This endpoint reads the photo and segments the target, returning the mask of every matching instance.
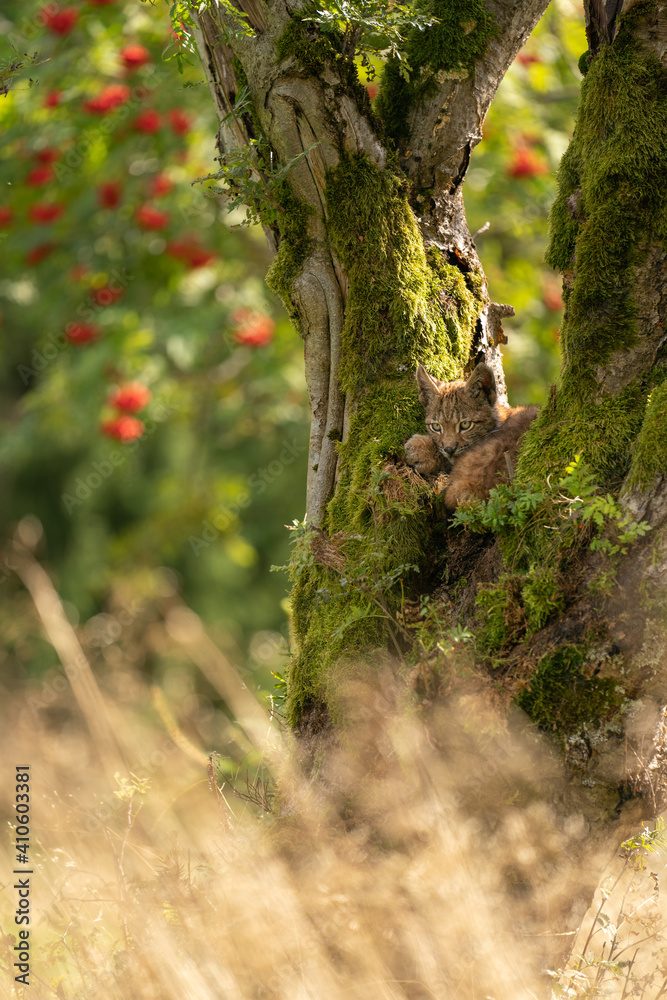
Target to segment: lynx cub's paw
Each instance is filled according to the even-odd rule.
[[[406,463],[422,475],[434,475],[445,471],[445,464],[432,439],[429,435],[423,435],[415,434],[405,443],[404,448]]]

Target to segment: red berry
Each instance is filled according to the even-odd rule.
[[[110,84],[101,91],[100,94],[84,103],[84,109],[92,113],[99,114],[105,114],[128,101],[130,97],[131,91],[129,86],[122,84]]]
[[[560,311],[563,307],[563,303],[560,285],[555,281],[546,281],[543,290],[543,302],[546,308],[551,311]]]
[[[112,438],[122,442],[130,442],[139,438],[143,435],[145,428],[143,422],[135,417],[127,415],[122,415],[102,422],[100,426],[102,433]]]
[[[132,128],[136,131],[147,133],[154,133],[159,130],[161,123],[161,118],[157,111],[150,109],[136,117],[132,124]]]
[[[98,305],[102,307],[106,307],[114,304],[122,298],[124,294],[124,288],[116,288],[109,286],[104,286],[94,290],[91,294],[92,300]]]
[[[170,217],[168,213],[161,211],[146,203],[138,207],[135,216],[137,224],[141,228],[149,230],[158,230],[162,229],[169,223]]]
[[[61,154],[59,150],[54,148],[46,147],[46,148],[36,151],[34,155],[38,162],[45,164],[50,164],[58,160]]]
[[[185,112],[180,109],[172,109],[169,113],[170,126],[175,133],[183,135],[189,133],[191,126],[190,118]]]
[[[44,164],[32,169],[25,178],[25,183],[30,186],[42,186],[49,183],[53,178],[53,168],[48,164]]]
[[[233,318],[239,324],[233,331],[234,340],[240,345],[254,348],[265,346],[273,339],[275,324],[270,317],[262,313],[254,313],[246,309],[239,309],[234,313]]]
[[[159,197],[170,192],[173,189],[174,185],[173,181],[165,174],[157,174],[149,183],[149,193],[151,197]]]
[[[59,9],[56,4],[56,10],[52,9],[54,5],[50,5],[47,7],[42,8],[37,17],[51,33],[62,36],[69,33],[74,27],[78,21],[79,15],[78,10],[74,7]]]
[[[112,393],[109,399],[110,405],[119,410],[129,413],[135,413],[143,409],[150,401],[152,397],[151,391],[141,383],[133,382],[116,388]]]
[[[26,255],[26,263],[29,265],[35,265],[39,263],[56,249],[56,244],[52,243],[44,243],[33,247]]]
[[[207,265],[217,258],[217,254],[202,247],[192,246],[188,250],[185,260],[189,267],[193,269]]]
[[[100,329],[96,324],[83,322],[84,323],[72,323],[67,326],[65,332],[66,337],[72,344],[79,345],[88,343],[98,338],[100,334]]]
[[[34,222],[42,224],[49,224],[55,221],[61,216],[64,211],[64,205],[56,203],[37,203],[29,208],[29,217]]]
[[[122,187],[119,182],[111,181],[100,185],[97,190],[97,200],[100,207],[108,209],[114,209],[119,205],[122,195]]]
[[[150,53],[147,48],[139,44],[131,44],[124,47],[119,54],[125,66],[129,69],[137,69],[146,64],[152,61]]]
[[[58,90],[51,90],[46,96],[44,100],[44,107],[51,108],[57,107],[61,103],[62,99],[62,91]]]
[[[541,156],[532,149],[524,147],[520,147],[515,152],[514,158],[508,167],[507,172],[509,176],[516,179],[525,178],[532,178],[547,173],[549,169]]]
[[[10,226],[12,222],[13,218],[13,214],[11,209],[7,206],[0,206],[0,228]]]
[[[185,237],[181,239],[172,241],[167,245],[166,250],[167,254],[182,261],[190,268],[195,268],[203,266],[209,263],[217,257],[216,253],[203,247],[193,237]]]

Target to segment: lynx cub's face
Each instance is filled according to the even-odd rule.
[[[440,453],[450,463],[470,446],[500,426],[501,420],[496,408],[496,387],[493,372],[486,364],[480,363],[466,382],[459,381],[444,383],[428,374],[421,364],[416,372],[420,401],[424,407],[427,430]]]

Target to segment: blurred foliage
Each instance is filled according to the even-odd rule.
[[[303,513],[308,417],[300,340],[262,281],[269,261],[262,231],[234,228],[245,213],[227,213],[224,201],[195,180],[211,172],[215,156],[215,111],[186,31],[172,31],[167,6],[130,0],[78,0],[65,6],[5,0],[0,18],[2,79],[0,177],[0,241],[3,265],[0,280],[0,468],[3,480],[0,521],[5,538],[28,513],[45,526],[39,556],[50,572],[72,619],[86,621],[128,600],[152,600],[161,587],[159,567],[167,566],[186,603],[246,651],[269,687],[271,669],[281,669],[278,641],[286,626],[281,605],[287,582],[267,569],[287,560],[286,524]],[[572,0],[556,0],[510,70],[490,111],[464,193],[472,232],[491,222],[477,240],[493,299],[515,305],[506,358],[511,398],[516,402],[541,401],[556,370],[560,282],[543,264],[547,211],[555,192],[555,167],[569,140],[580,77],[575,64],[585,45],[582,14]],[[55,656],[42,640],[23,642],[17,622],[27,606],[11,573],[2,571],[4,593],[14,592],[2,629],[16,656],[5,669],[39,671]],[[375,85],[360,65],[360,76],[373,96]]]
[[[258,628],[280,629],[285,580],[267,573],[271,563],[284,561],[288,542],[283,525],[303,509],[308,421],[300,340],[262,281],[269,260],[262,231],[232,230],[222,201],[191,181],[209,172],[215,156],[216,116],[196,58],[172,33],[166,6],[133,2],[61,6],[19,2],[2,4],[3,66],[36,52],[38,65],[14,76],[9,94],[0,103],[4,141],[0,162],[0,203],[2,347],[0,357],[0,463],[4,485],[0,515],[5,534],[28,512],[44,524],[46,548],[41,552],[73,614],[85,619],[103,608],[117,581],[132,579],[139,594],[148,587],[152,570],[164,564],[179,572],[184,598],[207,618],[220,621],[237,640],[247,641]],[[126,383],[141,383],[153,396],[147,406],[122,415],[108,401]]]

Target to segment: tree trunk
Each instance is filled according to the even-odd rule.
[[[627,798],[643,798],[642,815],[658,813],[665,803],[663,708],[667,702],[667,634],[661,620],[667,575],[667,278],[665,186],[659,178],[667,163],[666,42],[667,17],[663,3],[627,0],[623,5],[591,2],[586,11],[590,50],[582,60],[587,68],[574,137],[559,170],[559,194],[552,210],[548,261],[563,273],[565,312],[561,336],[563,358],[559,384],[525,439],[517,479],[532,485],[557,474],[576,453],[582,453],[600,485],[615,492],[632,518],[645,519],[652,529],[645,542],[609,560],[589,555],[575,577],[576,589],[563,616],[530,641],[537,656],[556,641],[585,648],[594,660],[584,673],[615,686],[621,702],[606,724],[588,733],[583,763],[588,790],[584,796],[585,810],[602,834],[612,829]],[[607,602],[591,595],[601,574],[609,569],[616,575],[617,587]]]
[[[500,308],[489,303],[484,276],[465,219],[461,186],[487,110],[506,69],[549,1],[440,0],[432,7],[441,21],[424,34],[412,29],[405,44],[413,75],[406,81],[395,58],[386,64],[374,110],[358,80],[349,33],[321,30],[301,4],[239,0],[253,32],[236,34],[232,7],[214,3],[198,19],[197,42],[221,121],[219,148],[224,160],[255,139],[250,191],[276,255],[267,280],[280,293],[304,340],[306,373],[312,415],[307,493],[308,528],[297,531],[292,602],[295,652],[289,680],[289,720],[304,733],[322,725],[352,664],[373,649],[400,660],[410,641],[404,615],[410,599],[441,586],[452,605],[448,627],[467,622],[475,633],[479,670],[493,666],[494,688],[522,705],[540,727],[558,735],[569,770],[568,791],[556,806],[561,815],[583,815],[596,846],[618,841],[627,823],[658,810],[663,802],[667,636],[658,613],[667,583],[667,292],[665,183],[667,123],[664,4],[657,0],[589,1],[586,10],[590,50],[581,61],[586,72],[575,135],[561,166],[547,259],[563,274],[565,306],[561,379],[525,440],[515,482],[529,491],[557,482],[575,455],[581,452],[598,486],[616,493],[634,518],[649,521],[652,532],[624,554],[591,553],[586,545],[556,552],[551,524],[525,534],[521,573],[501,558],[517,539],[502,544],[445,533],[433,489],[399,462],[404,441],[424,426],[413,375],[418,361],[442,379],[456,378],[484,357],[502,386]],[[234,112],[239,89],[248,87],[251,104]],[[434,668],[422,691],[443,688]]]
[[[231,9],[216,3],[198,18],[197,43],[220,118],[219,150],[229,161],[243,145],[259,139],[252,174],[256,204],[276,256],[266,280],[283,298],[304,340],[306,376],[312,412],[306,509],[308,525],[327,534],[319,537],[319,558],[304,552],[292,599],[296,654],[290,680],[290,718],[295,725],[310,711],[320,712],[331,684],[331,669],[340,657],[388,645],[396,651],[404,644],[395,617],[398,579],[416,591],[415,570],[430,549],[429,490],[415,489],[388,470],[387,462],[400,454],[404,440],[424,426],[413,373],[419,360],[442,379],[455,378],[482,356],[494,368],[503,398],[504,382],[498,346],[502,311],[494,311],[463,210],[462,185],[473,146],[479,141],[484,117],[502,76],[548,4],[548,0],[526,0],[512,5],[478,0],[435,4],[442,23],[429,29],[430,49],[422,53],[423,34],[413,29],[407,39],[413,76],[410,85],[400,76],[396,60],[390,62],[382,81],[378,117],[358,79],[350,37],[339,31],[323,31],[307,17],[305,6],[254,2],[241,3],[253,32],[241,35]],[[233,111],[242,87],[249,88],[251,106]],[[269,165],[291,166],[284,180],[276,181]],[[356,566],[354,585],[346,587],[343,568]]]

